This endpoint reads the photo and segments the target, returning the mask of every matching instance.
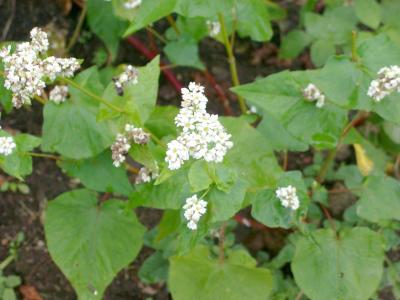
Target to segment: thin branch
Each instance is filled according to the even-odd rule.
[[[76,43],[80,35],[81,30],[84,22],[87,11],[87,6],[85,3],[82,8],[81,12],[79,16],[78,21],[72,36],[68,43],[66,51],[69,52]]]
[[[11,13],[8,19],[7,20],[6,24],[4,26],[1,38],[2,41],[6,40],[6,38],[12,23],[15,17],[16,9],[16,0],[10,0],[11,4]]]
[[[171,26],[175,32],[178,36],[181,34],[179,28],[178,28],[174,19],[171,15],[169,15],[166,17],[168,22]]]
[[[235,55],[234,57],[232,46],[230,43],[227,32],[226,28],[225,21],[223,14],[219,13],[218,16],[221,27],[221,32],[223,37],[224,43],[228,58],[232,80],[233,87],[234,86],[239,86],[240,84],[237,69]],[[242,112],[242,113],[246,113],[247,112],[247,108],[246,104],[244,100],[241,96],[238,96],[239,105]]]

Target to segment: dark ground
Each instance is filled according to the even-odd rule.
[[[54,161],[34,158],[34,173],[25,180],[31,191],[29,195],[10,192],[0,192],[0,262],[7,256],[9,244],[19,232],[24,232],[25,238],[19,250],[19,258],[6,269],[6,274],[16,274],[22,277],[23,284],[34,287],[44,300],[72,300],[76,298],[69,283],[52,261],[46,249],[42,223],[44,209],[47,201],[68,190],[77,186],[75,182],[63,174]],[[44,0],[0,0],[0,42],[3,29],[9,20],[11,25],[6,33],[6,40],[26,40],[32,27],[37,26],[45,26],[51,22],[61,32],[73,32],[79,10],[75,5],[67,15],[63,15],[63,8],[70,1],[60,0],[61,6],[54,1]],[[277,56],[275,43],[279,43],[279,32],[274,38],[272,43],[261,44],[245,40],[238,40],[235,48],[238,64],[239,74],[242,82],[250,82],[256,78],[288,68],[310,68],[308,56],[304,55],[294,62],[280,61]],[[143,248],[136,260],[130,267],[122,271],[108,288],[104,299],[111,300],[145,299],[150,296],[154,299],[170,299],[165,286],[145,286],[138,281],[137,272],[142,263],[151,253],[151,249]],[[223,46],[210,39],[201,42],[200,50],[202,59],[206,64],[218,83],[229,97],[234,100],[234,96],[229,94],[230,80],[229,70]],[[238,225],[237,239],[246,245],[253,252],[263,249],[273,254],[278,252],[283,245],[287,232],[283,230],[256,231]],[[42,115],[40,106],[34,103],[30,109],[15,110],[9,115],[3,115],[2,127],[41,136]],[[183,84],[193,80],[204,83],[211,99],[217,99],[214,89],[210,86],[202,73],[187,69],[172,69]],[[85,59],[87,65],[91,64],[94,50],[102,44],[92,36],[85,45],[78,43],[72,50],[72,56]],[[142,56],[126,43],[122,42],[120,53],[116,62],[128,62],[139,65],[145,64],[148,60]],[[160,86],[159,101],[163,104],[179,104],[179,98],[177,92],[162,77]],[[150,228],[156,224],[161,216],[159,211],[148,209],[141,209],[137,212],[142,223]],[[289,169],[301,168],[312,162],[312,152],[289,157]],[[216,100],[210,103],[211,110],[222,114],[223,110],[220,102]],[[393,300],[390,291],[384,290],[381,299]],[[0,173],[0,184],[12,179]],[[12,2],[16,4],[14,16],[12,12]],[[146,40],[146,34],[138,34],[142,40]],[[237,104],[233,103],[234,112],[237,110]],[[289,19],[295,23],[295,16]]]

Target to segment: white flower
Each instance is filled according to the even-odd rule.
[[[113,163],[115,167],[119,167],[126,159],[126,156],[130,149],[130,144],[128,140],[124,135],[120,134],[118,134],[115,141],[111,146]]]
[[[134,67],[128,64],[125,68],[124,72],[122,73],[118,76],[113,78],[115,88],[116,88],[118,94],[121,96],[123,95],[123,89],[128,83],[137,84],[138,82],[138,70]]]
[[[124,3],[124,7],[128,9],[134,9],[141,5],[142,1],[143,0],[126,0]]]
[[[12,103],[14,107],[19,108],[25,104],[30,104],[30,99],[36,95],[41,95],[42,91],[46,86],[45,82],[47,78],[53,81],[58,76],[70,77],[81,66],[76,58],[57,58],[52,56],[42,59],[41,54],[48,50],[48,43],[47,34],[38,28],[33,28],[31,32],[31,42],[26,42],[20,43],[16,46],[16,50],[11,54],[11,49],[9,46],[0,50],[0,57],[2,58],[4,65],[5,80],[4,87],[13,93]]]
[[[286,187],[281,187],[276,190],[276,197],[280,199],[282,205],[293,210],[297,210],[299,207],[299,200],[296,192],[296,188],[290,185]]]
[[[197,229],[197,225],[200,219],[206,212],[207,202],[201,199],[197,199],[197,195],[193,195],[193,196],[186,199],[186,202],[184,206],[183,205],[185,219],[188,221],[187,226],[188,228],[192,230],[196,230]]]
[[[68,95],[68,86],[62,85],[57,85],[50,91],[49,96],[49,100],[55,102],[53,103],[59,104],[65,101]]]
[[[126,124],[125,127],[125,131],[129,139],[132,140],[137,144],[147,144],[150,139],[150,134],[146,133],[142,128],[136,128],[134,125],[130,124]]]
[[[306,100],[311,101],[309,102],[317,101],[316,103],[316,107],[321,108],[325,105],[325,96],[314,84],[310,83],[303,91],[303,94]]]
[[[16,145],[12,137],[0,137],[0,154],[7,156],[11,154],[13,154],[12,153],[16,147]]]
[[[125,161],[127,153],[128,153],[131,147],[130,143],[133,141],[137,144],[145,144],[150,140],[150,135],[141,128],[137,128],[131,124],[125,124],[125,132],[122,134],[117,134],[116,140],[111,147],[114,166],[119,167],[121,163]]]
[[[230,141],[231,135],[226,133],[225,129],[219,121],[217,115],[210,114],[206,112],[206,105],[208,100],[204,93],[204,87],[191,82],[188,87],[182,89],[182,107],[175,119],[175,124],[182,129],[181,134],[174,140],[169,143],[166,158],[169,169],[179,169],[183,163],[191,157],[195,159],[203,159],[210,162],[222,162],[225,155],[228,150],[233,147],[233,143]]]
[[[207,24],[209,33],[211,37],[215,37],[216,36],[220,33],[221,29],[221,26],[219,22],[217,21],[213,21],[207,20]]]
[[[146,167],[141,167],[135,179],[135,184],[138,184],[150,182],[152,180],[156,179],[159,175],[158,170],[151,170]]]
[[[395,91],[400,92],[400,67],[396,65],[385,67],[381,68],[378,72],[378,78],[372,81],[371,82],[367,94],[368,96],[373,98],[376,102],[380,102],[383,98],[389,95]]]

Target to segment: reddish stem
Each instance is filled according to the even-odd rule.
[[[234,114],[230,105],[228,97],[225,94],[223,90],[219,84],[216,81],[213,75],[207,70],[206,71],[205,69],[204,74],[208,82],[212,85],[215,90],[218,97],[220,101],[223,106],[224,110],[224,112],[226,115],[233,116]]]
[[[158,54],[157,51],[152,51],[147,48],[139,39],[133,36],[129,36],[126,41],[131,45],[143,55],[150,60],[154,58]],[[183,86],[178,80],[175,75],[171,70],[167,68],[163,68],[162,71],[164,75],[166,78],[178,93],[180,93]],[[162,67],[167,65],[161,62],[160,65]]]

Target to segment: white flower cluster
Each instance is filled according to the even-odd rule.
[[[139,184],[151,182],[149,181],[156,179],[159,175],[158,171],[156,170],[150,170],[150,169],[146,167],[141,167],[135,179],[135,184]]]
[[[395,91],[400,92],[400,67],[396,65],[385,67],[381,68],[378,72],[378,78],[371,82],[367,94],[368,96],[373,98],[376,102],[380,102],[383,98]]]
[[[0,154],[7,156],[13,153],[13,152],[16,147],[16,145],[13,138],[11,137],[0,137]]]
[[[182,88],[182,96],[183,100],[179,114],[175,117],[175,122],[177,126],[182,128],[182,131],[178,138],[168,143],[168,147],[165,160],[168,164],[169,169],[174,170],[180,168],[185,161],[192,157],[196,159],[203,159],[209,162],[222,162],[227,150],[231,148],[234,144],[230,141],[231,135],[227,133],[218,119],[218,115],[211,115],[206,112],[206,105],[208,100],[204,93],[204,87],[191,82],[188,88]]]
[[[137,144],[145,144],[150,140],[150,135],[141,128],[137,128],[131,124],[125,124],[125,130],[124,134],[117,134],[115,142],[111,146],[112,156],[114,167],[118,167],[126,160],[126,156],[129,151],[131,147],[130,143],[132,141]]]
[[[134,67],[130,65],[127,65],[123,73],[122,73],[118,76],[113,78],[115,89],[116,89],[118,94],[121,95],[123,94],[123,89],[126,84],[130,82],[134,84],[138,84],[138,70]]]
[[[217,36],[220,32],[221,30],[221,26],[219,22],[217,21],[213,21],[207,20],[206,24],[207,23],[209,34],[212,38],[213,37]]]
[[[296,188],[290,185],[286,187],[281,187],[276,190],[276,197],[280,199],[282,205],[293,210],[297,210],[299,207],[299,200],[296,192],[297,192]]]
[[[80,66],[78,60],[74,58],[57,58],[52,56],[42,59],[40,55],[48,50],[49,44],[47,34],[38,28],[33,28],[30,33],[31,41],[18,44],[14,53],[11,53],[11,45],[0,50],[0,57],[4,61],[5,80],[4,87],[12,91],[13,95],[12,103],[14,107],[19,108],[25,104],[30,104],[30,99],[36,95],[41,95],[42,91],[46,86],[45,82],[46,78],[53,80],[58,76],[71,77]]]
[[[134,9],[141,5],[142,1],[143,0],[126,0],[124,3],[124,7],[127,9]]]
[[[66,101],[66,99],[68,96],[68,86],[62,85],[57,85],[50,91],[49,96],[49,100],[57,104],[59,104]]]
[[[311,101],[309,102],[317,101],[316,103],[316,107],[321,108],[325,105],[325,96],[314,84],[310,83],[303,91],[303,94],[306,100]]]
[[[186,199],[186,203],[183,207],[184,211],[184,216],[187,221],[188,221],[187,226],[188,228],[192,230],[196,230],[197,229],[197,225],[200,219],[206,212],[207,202],[201,199],[197,199],[197,195],[193,195],[193,196]]]

